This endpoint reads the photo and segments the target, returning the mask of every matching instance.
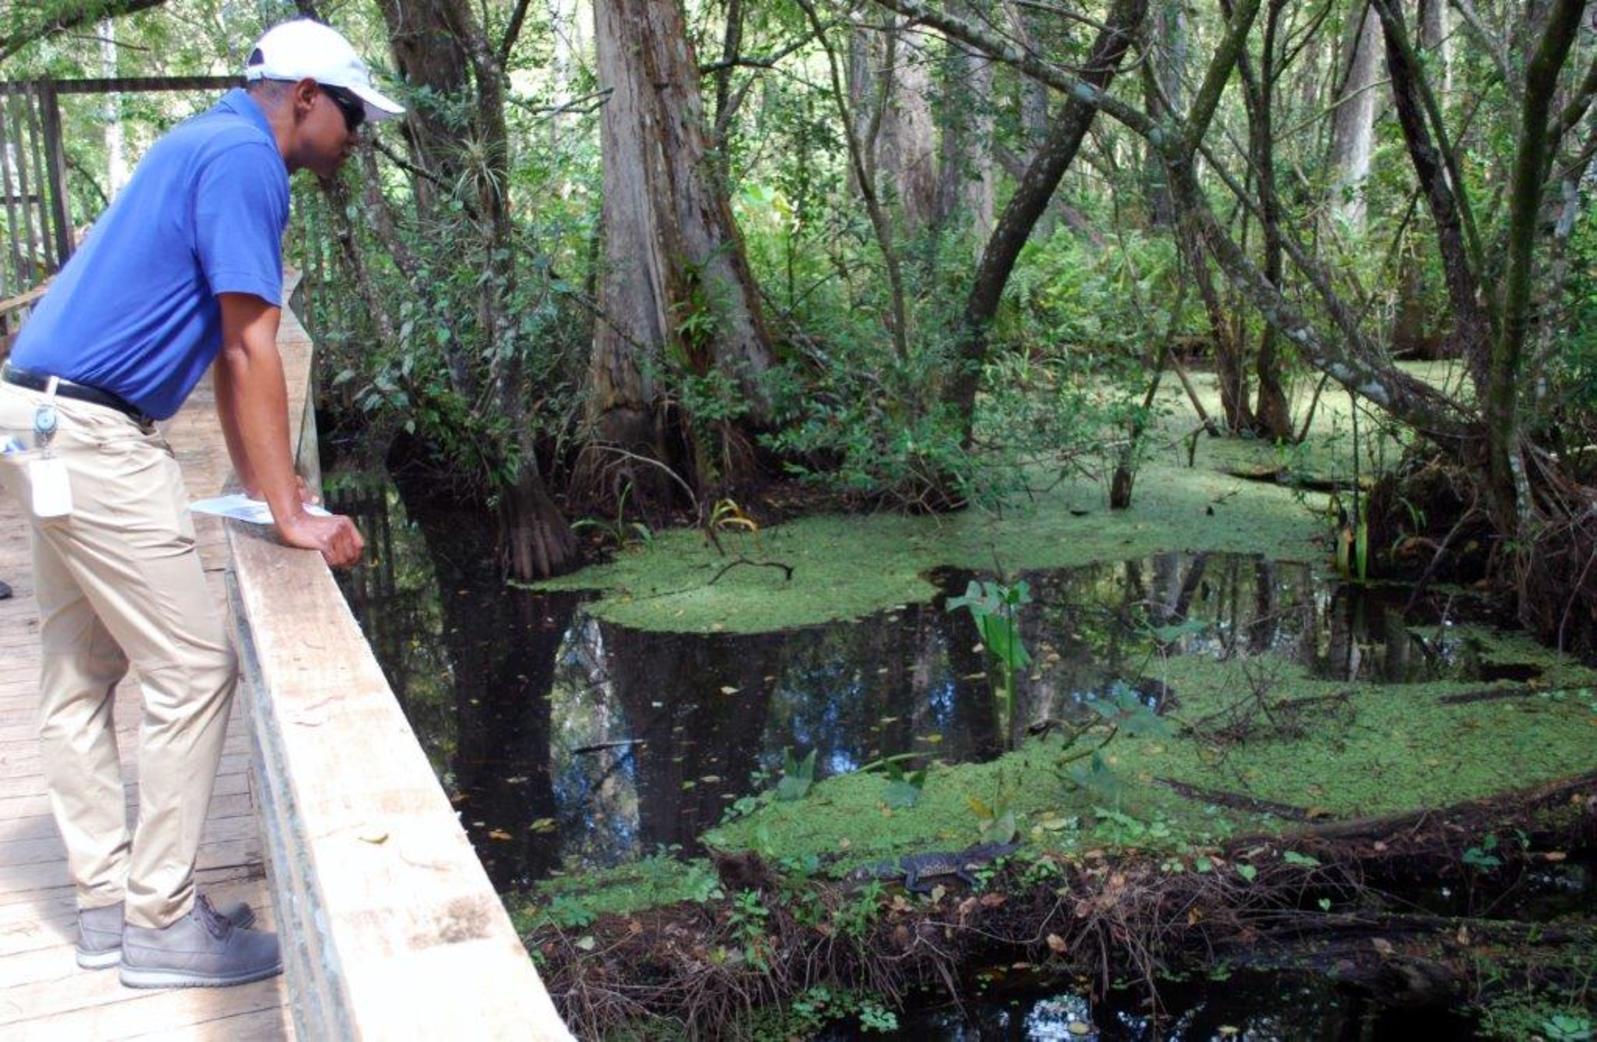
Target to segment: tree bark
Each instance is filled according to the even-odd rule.
[[[1419,16],[1421,45],[1426,54],[1435,58],[1435,66],[1441,69],[1440,81],[1443,95],[1451,95],[1453,87],[1452,44],[1449,36],[1450,22],[1446,0],[1419,0]]]
[[[769,405],[759,378],[774,362],[758,294],[723,186],[709,163],[698,67],[679,9],[671,0],[599,0],[594,9],[599,84],[612,92],[602,114],[604,260],[598,295],[604,318],[597,326],[590,360],[588,417],[595,439],[655,459],[662,458],[662,403],[652,377],[666,365],[697,377],[718,369],[740,390],[749,420],[758,425],[769,420]]]
[[[1048,87],[1037,80],[1021,76],[1019,84],[1019,110],[1025,156],[1029,162],[1033,152],[1046,140],[1050,124]],[[1009,33],[1025,50],[1036,51],[1031,13],[1014,0],[1003,0],[1003,9]]]
[[[427,99],[409,106],[402,126],[411,162],[438,180],[416,175],[410,182],[420,210],[428,213],[438,202],[438,184],[453,184],[461,173],[462,152],[459,129],[450,125],[440,101],[461,96],[469,84],[469,60],[462,42],[453,31],[451,11],[455,0],[379,0],[397,73],[410,87],[425,89]]]
[[[1249,119],[1249,147],[1260,204],[1260,221],[1264,238],[1264,278],[1280,290],[1284,271],[1284,252],[1281,235],[1282,209],[1276,184],[1275,167],[1274,86],[1277,75],[1276,42],[1280,16],[1286,0],[1269,0],[1266,12],[1260,67],[1256,75],[1245,52],[1239,61]],[[1252,415],[1253,426],[1268,439],[1288,441],[1294,437],[1290,408],[1282,380],[1277,331],[1267,323],[1262,330],[1256,361],[1258,382],[1257,403]]]
[[[1492,345],[1484,397],[1487,426],[1487,448],[1491,507],[1497,529],[1504,534],[1523,535],[1531,504],[1525,489],[1528,483],[1518,451],[1518,380],[1528,331],[1533,258],[1548,150],[1558,144],[1549,141],[1547,131],[1560,70],[1568,57],[1585,5],[1581,0],[1554,0],[1545,30],[1526,71],[1517,154],[1510,187],[1507,265],[1503,288],[1501,330]]]
[[[1345,39],[1344,50],[1346,71],[1336,96],[1332,135],[1332,208],[1337,217],[1359,232],[1364,230],[1366,214],[1364,190],[1370,172],[1377,93],[1374,87],[1379,77],[1381,42],[1379,22],[1367,3],[1359,3],[1353,9],[1353,20]]]
[[[897,211],[903,235],[912,238],[928,228],[938,215],[938,172],[931,99],[931,60],[924,35],[896,25],[880,31],[857,30],[851,56],[849,93],[854,102],[856,131],[868,154],[868,167],[874,174],[878,193]]]
[[[1018,255],[1082,143],[1098,108],[1089,100],[1071,96],[1053,124],[1048,137],[1034,155],[985,248],[965,304],[959,346],[960,370],[949,386],[945,399],[962,419],[964,443],[970,444],[976,393],[987,351],[989,328]],[[1110,84],[1147,11],[1147,0],[1116,0],[1103,29],[1099,32],[1082,78],[1100,91]]]
[[[1178,5],[1161,2],[1153,6],[1148,17],[1148,34],[1151,44],[1143,71],[1144,105],[1150,117],[1157,121],[1180,112],[1185,104],[1182,78],[1186,63],[1187,37],[1184,14]],[[1142,160],[1144,189],[1152,223],[1155,227],[1172,228],[1178,222],[1172,202],[1163,159],[1156,148],[1146,146]]]
[[[977,260],[994,227],[995,187],[993,150],[994,117],[992,108],[993,64],[985,55],[975,54],[955,41],[946,44],[945,79],[941,109],[942,139],[936,222],[939,228],[958,227],[973,242]]]
[[[1411,162],[1432,217],[1453,316],[1453,354],[1461,354],[1468,363],[1478,391],[1484,389],[1490,338],[1489,318],[1483,306],[1478,270],[1472,260],[1464,214],[1465,203],[1456,193],[1458,185],[1443,144],[1434,140],[1427,117],[1422,71],[1413,64],[1412,52],[1404,46],[1406,31],[1400,10],[1386,0],[1374,0],[1373,6],[1381,20],[1386,36],[1386,57],[1397,116]]]

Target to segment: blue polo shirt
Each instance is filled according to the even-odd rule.
[[[208,111],[180,125],[152,146],[125,187],[96,223],[25,324],[10,356],[14,364],[108,391],[162,420],[175,413],[219,351],[221,336],[219,293],[246,293],[281,307],[281,239],[289,218],[289,175],[263,112],[243,89],[234,89]]]

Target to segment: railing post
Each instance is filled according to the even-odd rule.
[[[53,226],[57,269],[64,265],[73,251],[73,241],[59,100],[54,81],[40,80],[35,84],[41,117],[49,196],[50,222]],[[43,195],[45,186],[40,186],[39,192]]]

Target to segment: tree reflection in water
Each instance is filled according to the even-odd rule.
[[[440,505],[430,487],[377,495],[352,482],[363,528],[381,534],[367,563],[343,581],[353,607],[497,886],[521,888],[557,869],[614,863],[662,848],[698,853],[697,837],[736,799],[774,784],[785,750],[817,752],[817,778],[847,772],[883,757],[915,752],[950,763],[990,759],[1005,750],[983,652],[967,614],[946,612],[946,598],[982,574],[951,570],[933,575],[944,592],[931,604],[909,605],[862,619],[761,635],[648,633],[592,619],[572,595],[537,594],[505,586],[481,514]],[[1425,606],[1407,622],[1396,605],[1407,593],[1316,582],[1306,566],[1233,555],[1162,554],[1139,560],[1005,576],[1029,583],[1033,597],[1018,621],[1034,663],[1017,678],[1017,727],[1083,712],[1083,701],[1130,683],[1157,709],[1169,693],[1160,680],[1166,656],[1200,654],[1223,660],[1272,652],[1326,677],[1407,680],[1485,670],[1465,643],[1436,639],[1434,624],[1456,605]],[[1423,644],[1411,631],[1412,620],[1434,625]]]

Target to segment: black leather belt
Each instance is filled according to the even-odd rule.
[[[141,426],[148,426],[154,423],[154,419],[137,407],[117,395],[88,386],[63,379],[57,379],[56,394],[61,397],[73,399],[114,409],[124,414]],[[0,380],[34,391],[47,392],[51,376],[23,368],[6,363],[0,370]]]

